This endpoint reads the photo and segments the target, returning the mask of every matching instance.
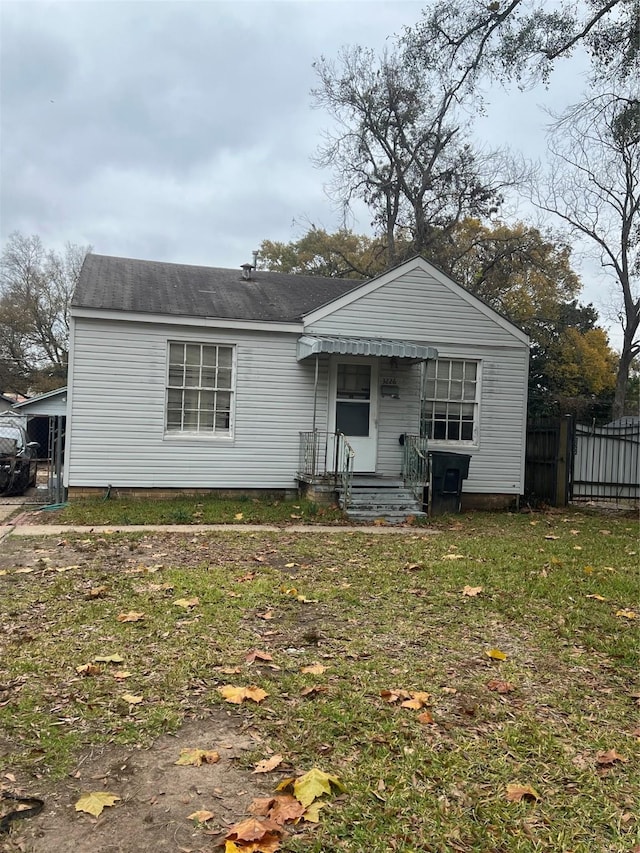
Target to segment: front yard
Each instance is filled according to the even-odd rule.
[[[76,535],[3,539],[0,557],[0,777],[3,787],[47,800],[42,816],[14,823],[8,842],[33,851],[169,850],[208,851],[246,811],[254,795],[267,796],[281,780],[317,768],[339,779],[317,823],[288,824],[286,835],[257,846],[227,840],[227,850],[377,851],[629,853],[640,843],[638,684],[638,527],[636,519],[572,512],[545,514],[479,514],[439,520],[434,526],[377,535],[353,528],[298,533],[242,531]],[[97,819],[73,809],[82,791],[108,791],[120,798]],[[154,777],[152,794],[118,768],[130,765],[133,754],[139,767],[164,755],[164,777]],[[175,767],[180,746],[219,751],[220,763],[194,768]],[[184,793],[159,820],[158,812],[176,784]],[[270,772],[254,774],[258,762],[283,756]],[[260,688],[246,697],[221,688]],[[188,818],[200,808],[212,813],[205,821]]]

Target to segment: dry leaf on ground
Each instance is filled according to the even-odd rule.
[[[127,612],[129,613],[122,613],[117,616],[117,621],[125,623],[126,622],[137,622],[141,621],[145,619],[145,614],[142,612],[132,611]]]
[[[248,652],[245,657],[245,661],[249,664],[253,663],[256,660],[267,661],[271,661],[273,660],[272,656],[268,653],[257,649],[253,649]]]
[[[82,795],[75,805],[75,810],[84,812],[92,815],[96,817],[100,816],[104,808],[112,806],[122,798],[110,792],[96,791],[98,792],[89,792]]]
[[[621,755],[614,749],[609,749],[611,750],[598,752],[596,756],[596,763],[601,766],[606,766],[611,765],[617,762],[627,762],[628,760],[625,756]]]
[[[188,599],[186,598],[181,598],[172,602],[177,606],[181,607],[184,609],[191,609],[199,604],[199,597],[193,597]]]
[[[509,682],[496,679],[491,679],[486,685],[489,690],[496,692],[500,694],[508,694],[514,690],[513,684]]]
[[[332,786],[341,792],[346,790],[338,778],[317,768],[312,769],[296,779],[289,778],[284,780],[277,786],[276,790],[285,791],[292,786],[294,797],[306,808],[315,800],[324,795],[332,793]]]
[[[283,760],[283,755],[279,754],[274,754],[274,755],[257,763],[253,773],[266,773],[270,772],[279,766]]]
[[[94,676],[99,675],[102,671],[100,667],[92,663],[76,666],[76,673],[86,676]]]
[[[220,756],[218,752],[213,750],[205,750],[197,748],[187,748],[181,750],[180,755],[175,764],[181,766],[200,766],[203,764],[212,764],[216,763],[220,760]]]
[[[616,612],[616,617],[627,618],[625,619],[633,620],[637,618],[637,614],[635,611],[628,609],[621,609]]]
[[[257,703],[263,701],[268,695],[264,690],[254,685],[247,687],[240,687],[232,685],[226,685],[217,689],[228,703],[241,704],[246,698]]]
[[[214,813],[207,810],[199,810],[187,816],[187,820],[194,820],[200,823],[204,823],[210,820],[214,817]]]
[[[542,798],[533,787],[529,785],[522,785],[515,783],[511,783],[506,786],[506,799],[513,802],[519,802],[524,799],[530,801],[538,801]]]
[[[462,591],[462,595],[470,597],[474,597],[483,592],[483,586],[474,587],[467,585],[465,585]]]
[[[144,696],[128,693],[121,695],[122,700],[126,702],[131,705],[141,704]]]
[[[491,648],[493,649],[485,650],[485,654],[491,659],[496,660],[503,661],[507,659],[508,655],[500,650],[496,648]]]
[[[304,674],[321,674],[325,672],[327,668],[323,665],[318,662],[313,663],[313,664],[301,667],[300,672]]]

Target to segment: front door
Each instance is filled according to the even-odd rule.
[[[355,452],[354,463],[354,471],[358,473],[374,472],[376,468],[377,446],[377,360],[346,359],[334,362],[333,369],[333,392],[332,397],[333,407],[332,418],[335,430],[344,434]]]

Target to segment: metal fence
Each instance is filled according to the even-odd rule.
[[[575,424],[572,490],[573,500],[582,501],[589,500],[593,501],[636,502],[640,499],[640,422],[625,425],[591,426]]]

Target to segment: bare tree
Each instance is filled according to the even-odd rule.
[[[552,4],[541,0],[510,0],[506,2],[486,2],[482,0],[449,0],[449,2],[431,2],[424,10],[420,22],[406,31],[404,41],[417,60],[432,65],[435,57],[445,71],[456,76],[462,85],[470,86],[488,72],[493,78],[518,79],[522,84],[548,78],[558,59],[568,57],[578,45],[587,50],[592,59],[594,80],[622,81],[636,74],[640,55],[640,5],[637,0],[561,0]]]
[[[411,254],[428,252],[434,234],[452,227],[465,216],[485,216],[500,203],[501,192],[507,183],[504,158],[497,152],[485,153],[474,149],[469,141],[471,117],[458,107],[459,81],[425,73],[425,66],[413,64],[405,54],[388,51],[379,59],[372,50],[355,47],[342,50],[336,63],[321,58],[316,64],[319,85],[312,93],[316,106],[326,109],[336,122],[337,130],[327,134],[316,159],[317,164],[335,170],[330,193],[347,212],[355,199],[361,199],[372,211],[374,228],[385,237],[390,266],[397,263],[408,250]]]
[[[557,119],[551,130],[549,146],[549,168],[533,186],[532,200],[537,207],[560,218],[573,232],[585,239],[597,253],[605,277],[619,296],[619,316],[623,337],[612,416],[619,417],[624,411],[626,391],[632,361],[640,352],[638,336],[640,317],[640,101],[631,94],[627,96],[604,92],[570,109]]]
[[[65,383],[69,326],[69,304],[85,256],[90,248],[68,243],[62,253],[46,250],[38,236],[24,236],[16,231],[9,236],[0,259],[0,380],[5,390],[25,390],[30,387],[39,390]]]

